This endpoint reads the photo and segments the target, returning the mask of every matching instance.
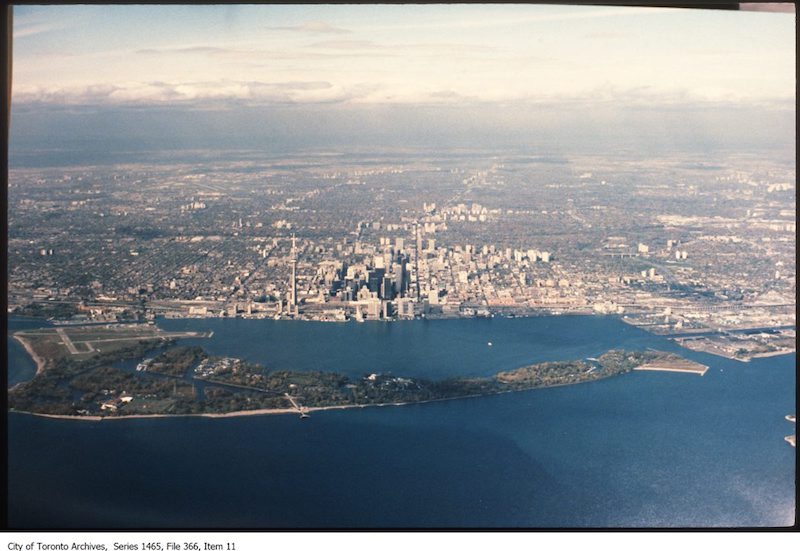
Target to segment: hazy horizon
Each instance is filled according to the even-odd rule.
[[[648,151],[739,149],[795,149],[794,14],[589,6],[504,5],[261,6],[17,6],[14,15],[14,64],[10,150],[12,166],[40,150],[84,152],[248,148],[290,152],[313,148],[385,147],[534,149],[546,152],[612,152],[627,148]]]

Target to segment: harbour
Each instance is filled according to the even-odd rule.
[[[598,382],[394,407],[360,407],[314,411],[300,423],[304,403],[286,401],[287,416],[247,412],[215,417],[160,417],[84,423],[12,413],[9,419],[11,524],[17,527],[86,527],[87,517],[97,527],[193,527],[238,528],[650,526],[779,526],[793,521],[794,448],[787,444],[784,415],[794,409],[794,359],[791,355],[755,360],[747,364],[691,352],[691,357],[712,367],[701,380],[678,373],[638,371]],[[165,330],[214,331],[214,339],[194,339],[223,356],[234,352],[272,366],[318,369],[321,363],[305,360],[303,344],[313,338],[320,350],[340,350],[331,358],[341,370],[363,374],[380,365],[399,376],[412,376],[416,369],[436,372],[439,377],[469,374],[535,360],[599,356],[599,351],[570,335],[589,336],[597,345],[682,350],[671,342],[608,319],[581,316],[568,321],[574,334],[561,327],[561,317],[421,322],[407,324],[310,324],[288,322],[223,320],[209,328],[204,320],[162,322]],[[70,507],[52,507],[56,496],[70,495]],[[685,501],[702,504],[702,512],[685,510]],[[691,454],[665,454],[663,450],[679,446]],[[208,505],[225,499],[226,514]],[[750,496],[762,496],[755,502],[742,496],[743,486]],[[113,449],[114,462],[102,459]],[[46,445],[53,453],[36,453]]]

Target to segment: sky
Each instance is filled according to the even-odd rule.
[[[14,19],[12,119],[18,122],[17,142],[28,140],[49,121],[98,136],[103,125],[84,116],[104,113],[110,126],[125,125],[124,114],[135,108],[148,131],[158,112],[190,134],[193,120],[201,127],[232,135],[258,118],[285,131],[374,136],[387,133],[384,127],[409,121],[430,138],[446,127],[461,135],[519,127],[556,127],[563,113],[569,130],[562,140],[581,132],[575,113],[592,119],[584,134],[610,124],[659,124],[681,109],[687,118],[694,112],[723,111],[731,125],[744,108],[748,127],[758,123],[757,112],[794,118],[795,88],[795,14],[591,6],[441,4],[437,5],[369,5],[15,6]],[[337,128],[319,129],[319,120]],[[649,113],[640,121],[635,113]]]

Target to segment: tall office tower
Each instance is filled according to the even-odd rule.
[[[292,268],[291,283],[291,304],[290,311],[297,314],[297,276],[296,272],[297,266],[297,258],[296,239],[295,234],[292,234],[292,252],[291,250],[292,257],[291,264]]]
[[[419,261],[422,245],[422,239],[419,230],[419,222],[417,222],[415,226],[415,241],[414,266],[414,270],[416,277],[415,288],[417,301],[419,301],[421,296],[420,292],[419,273]],[[402,284],[400,289],[403,290]]]
[[[383,278],[381,293],[381,298],[387,300],[391,300],[395,298],[395,277],[391,274],[385,274]]]
[[[375,293],[379,293],[386,270],[383,268],[376,268],[368,272],[367,285],[370,292]]]
[[[399,268],[396,280],[398,291],[403,296],[407,296],[410,289],[410,271],[409,261],[406,259],[402,259],[402,261],[398,268]]]

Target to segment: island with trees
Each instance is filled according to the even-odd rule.
[[[211,356],[201,346],[177,346],[174,338],[167,335],[141,335],[139,340],[115,341],[115,346],[104,351],[91,344],[81,353],[68,353],[65,346],[54,346],[54,330],[39,330],[17,335],[41,367],[32,379],[8,390],[9,407],[13,411],[81,419],[95,419],[169,415],[234,415],[262,413],[298,413],[305,417],[312,411],[323,409],[406,404],[477,396],[588,382],[623,374],[646,365],[679,366],[678,370],[694,371],[700,366],[673,354],[654,350],[641,351],[611,350],[595,359],[542,362],[484,377],[460,377],[437,380],[404,377],[383,373],[366,373],[357,379],[333,372],[268,369],[262,365],[236,358]]]

